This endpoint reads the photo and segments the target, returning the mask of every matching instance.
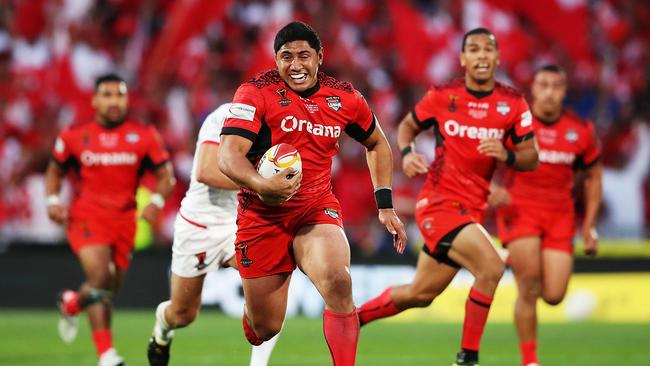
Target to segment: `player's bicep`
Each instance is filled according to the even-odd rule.
[[[221,135],[221,143],[219,147],[220,151],[218,160],[222,160],[231,158],[242,157],[246,157],[252,146],[253,142],[249,139],[245,137],[238,135],[232,134],[234,135]]]
[[[588,179],[601,179],[602,175],[603,167],[602,162],[599,161],[601,160],[595,160],[590,166],[585,169],[585,177]]]
[[[537,152],[537,143],[534,135],[533,134],[530,138],[520,141],[514,145],[515,148],[518,152],[531,151]]]
[[[400,123],[400,126],[407,128],[412,131],[416,135],[425,130],[430,126],[435,124],[435,118],[425,124],[418,121],[414,111],[409,112],[411,113],[407,113]]]
[[[46,171],[46,176],[50,178],[59,179],[63,179],[66,170],[65,166],[55,159],[53,157],[49,162]]]
[[[212,142],[204,142],[199,147],[197,158],[196,179],[200,182],[219,189],[236,189],[239,187],[234,183],[219,170],[218,163],[221,147],[220,149],[220,144]]]
[[[165,148],[162,138],[158,132],[153,126],[148,126],[149,139],[147,149],[143,161],[144,168],[148,169],[155,172],[157,170],[168,162],[170,158],[169,152]]]
[[[219,143],[214,142],[210,141],[207,141],[200,144],[197,157],[197,179],[209,173],[210,169],[215,169],[217,166],[219,154]]]
[[[164,161],[164,162],[160,164],[153,169],[153,171],[158,181],[159,180],[173,180],[174,176],[174,171],[172,163],[169,161]]]
[[[380,125],[376,123],[371,132],[365,139],[359,141],[363,145],[369,150],[372,150],[379,143],[386,142],[384,143],[389,144],[386,137]]]

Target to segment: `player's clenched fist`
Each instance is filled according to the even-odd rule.
[[[67,208],[63,205],[59,204],[56,204],[47,206],[48,215],[50,219],[58,224],[66,224],[68,219],[68,212]]]
[[[477,149],[480,152],[486,155],[496,159],[499,161],[504,162],[507,160],[507,153],[502,143],[499,139],[482,139]]]
[[[278,205],[289,200],[297,191],[299,189],[302,178],[302,172],[296,172],[293,168],[289,168],[269,178],[266,178],[257,192],[261,200],[267,204]]]
[[[415,176],[426,174],[428,170],[426,161],[423,155],[417,153],[413,151],[404,156],[402,160],[402,169],[405,175],[410,178],[417,177]]]

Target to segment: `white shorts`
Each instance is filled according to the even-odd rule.
[[[189,278],[200,276],[208,272],[217,270],[223,266],[235,253],[236,224],[229,225],[211,226],[203,228],[189,222],[177,214],[174,227],[174,235],[172,251],[172,258],[171,271],[175,274],[182,277]]]

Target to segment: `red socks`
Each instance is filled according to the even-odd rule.
[[[70,316],[78,314],[82,310],[78,302],[78,295],[75,291],[71,290],[66,290],[62,293],[61,298],[62,303],[61,306],[62,310],[65,315]]]
[[[253,345],[253,346],[257,346],[261,345],[264,341],[261,339],[257,337],[257,336],[248,324],[246,314],[244,314],[242,318],[242,324],[245,336],[249,343]]]
[[[92,336],[97,352],[98,356],[101,356],[106,351],[112,347],[112,333],[110,329],[99,329],[92,332]]]
[[[468,350],[478,351],[481,339],[487,319],[491,303],[492,303],[492,297],[483,294],[473,288],[470,291],[466,304],[466,309],[465,318],[463,326],[462,344],[462,348]]]
[[[354,366],[360,329],[357,308],[348,314],[343,314],[335,313],[329,310],[325,309],[323,319],[323,326],[325,338],[329,348],[334,366]]]
[[[362,305],[358,310],[359,316],[360,324],[364,325],[377,319],[393,316],[401,311],[393,304],[391,296],[392,288],[388,288],[378,296]]]
[[[536,352],[537,346],[537,342],[534,338],[533,340],[526,342],[520,342],[519,346],[521,353],[523,366],[536,363],[539,364],[539,360],[538,360]]]

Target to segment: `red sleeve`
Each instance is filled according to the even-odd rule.
[[[165,148],[161,137],[157,130],[152,126],[148,126],[149,143],[147,147],[145,158],[150,164],[149,168],[153,168],[154,169],[160,166],[169,160],[169,153]]]
[[[427,129],[437,123],[436,117],[435,102],[436,92],[434,88],[431,88],[420,100],[415,106],[413,110],[412,115],[414,119],[418,126],[422,129]]]
[[[361,93],[355,90],[354,93],[354,97],[356,108],[354,113],[345,128],[345,132],[351,137],[360,142],[365,141],[373,132],[376,126],[376,119],[369,106],[366,100]]]
[[[68,129],[66,129],[59,134],[55,142],[54,147],[52,151],[52,156],[55,162],[57,162],[60,166],[64,167],[68,164],[70,159],[73,158],[71,151],[71,135]]]
[[[581,159],[583,164],[583,168],[588,168],[595,164],[599,160],[601,152],[600,144],[595,131],[593,124],[589,122],[587,126],[586,136],[587,140],[586,139],[587,143],[584,150],[581,155]]]
[[[527,103],[522,96],[517,102],[517,111],[514,115],[510,129],[512,143],[515,145],[530,139],[534,137],[532,118],[532,114],[530,111]]]
[[[260,90],[255,86],[251,84],[243,84],[237,89],[222,129],[221,135],[238,135],[254,141],[261,127],[261,122],[265,112],[265,105],[263,97]]]

